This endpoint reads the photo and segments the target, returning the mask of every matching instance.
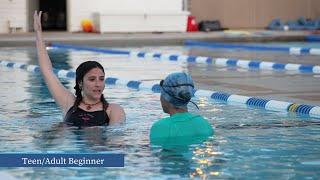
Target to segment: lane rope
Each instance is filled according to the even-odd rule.
[[[251,106],[262,108],[266,110],[286,112],[292,112],[309,115],[311,117],[320,118],[320,106],[315,106],[281,101],[264,99],[255,97],[249,97],[245,96],[214,91],[197,89],[199,90],[195,90],[195,97],[201,98],[205,97],[206,98],[222,101],[227,103],[244,104]],[[107,77],[104,82],[108,85],[117,85],[124,86],[131,89],[139,90],[150,91],[154,93],[160,93],[160,84],[148,81],[141,81],[124,79],[113,77]],[[22,69],[32,73],[40,73],[40,67],[37,65],[30,65],[26,64],[7,61],[0,61],[0,65],[4,67],[16,69]],[[71,70],[55,69],[54,67],[53,71],[58,77],[74,79],[76,74],[75,75],[75,71]]]

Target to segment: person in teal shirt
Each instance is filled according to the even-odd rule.
[[[191,102],[197,106],[196,104],[191,101],[192,96],[194,96],[194,83],[191,77],[185,73],[177,72],[179,73],[173,73],[169,75],[163,80],[160,83],[161,94],[160,99],[163,111],[171,116],[159,120],[153,124],[150,133],[150,138],[151,144],[160,145],[187,145],[199,142],[204,140],[213,135],[213,129],[210,123],[200,115],[193,114],[188,112],[187,104]]]

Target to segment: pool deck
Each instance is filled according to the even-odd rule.
[[[320,74],[306,74],[286,72],[259,72],[245,71],[238,69],[231,71],[221,68],[206,67],[195,65],[188,65],[189,72],[196,82],[199,89],[203,89],[217,91],[221,91],[232,94],[259,97],[266,99],[270,99],[313,105],[320,105]],[[183,45],[184,40],[214,41],[231,42],[258,42],[281,41],[303,41],[306,35],[314,33],[309,31],[278,31],[256,30],[238,30],[236,31],[214,32],[204,33],[206,32],[180,33],[110,33],[106,34],[86,33],[52,32],[44,32],[44,39],[48,42],[82,45],[90,46],[90,45],[107,47],[122,46],[146,46],[150,45],[154,46],[159,45]],[[0,34],[0,47],[31,46],[35,46],[35,41],[34,33],[17,33],[13,34]],[[192,51],[192,55],[201,55],[214,56],[215,52]],[[314,65],[320,65],[319,57],[314,56],[307,62]],[[240,54],[242,57],[233,57],[236,58],[244,58],[243,56],[253,59],[257,56],[262,56],[269,52],[264,52],[261,54],[253,54],[254,57]],[[269,57],[265,58],[276,63],[278,58],[273,59]],[[290,55],[286,55],[286,59],[291,59]],[[304,64],[300,60],[299,64]],[[293,58],[299,59],[298,56]]]
[[[279,31],[257,30],[229,30],[231,31],[201,32],[179,33],[106,33],[102,34],[94,33],[81,33],[59,32],[44,32],[45,41],[59,43],[69,43],[83,45],[100,45],[105,47],[109,46],[112,47],[116,46],[159,45],[182,45],[184,40],[189,40],[235,42],[245,42],[282,41],[299,41],[304,40],[304,36],[312,33],[309,31]],[[34,39],[35,41],[34,33],[15,33],[11,34],[0,34],[0,46],[30,46],[34,45]]]

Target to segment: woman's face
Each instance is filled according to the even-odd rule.
[[[89,99],[94,100],[100,99],[102,94],[105,87],[105,83],[104,81],[105,75],[103,71],[99,68],[93,68],[84,75],[83,80],[83,96]]]

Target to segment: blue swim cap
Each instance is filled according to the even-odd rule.
[[[167,101],[175,107],[180,108],[186,108],[191,99],[194,95],[195,90],[194,89],[194,83],[191,77],[187,74],[183,72],[176,72],[178,73],[173,73],[168,75],[165,79],[160,82],[161,90],[161,96]]]

